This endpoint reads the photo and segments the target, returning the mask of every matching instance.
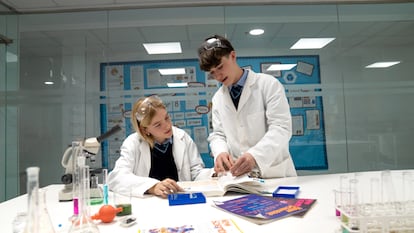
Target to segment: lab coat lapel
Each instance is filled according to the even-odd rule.
[[[151,165],[151,153],[149,144],[143,140],[142,139],[140,145],[141,156],[141,160],[143,163],[143,168],[145,172],[145,174],[148,173],[148,176],[150,171]],[[134,166],[137,167],[139,166]]]
[[[173,142],[173,155],[175,163],[177,167],[179,174],[183,166],[184,158],[184,154],[185,146],[183,143],[183,135],[179,133],[173,128],[174,133]]]
[[[251,85],[254,83],[253,80],[255,78],[252,73],[253,72],[249,71],[248,76],[246,80],[246,82],[243,88],[242,94],[241,94],[238,106],[238,111],[242,111],[241,110],[246,103],[246,101],[250,98],[251,92]]]
[[[231,112],[231,114],[235,114],[233,113],[236,112],[236,109],[232,100],[230,96],[230,94],[228,88],[226,86],[222,86],[222,95],[224,96],[223,101],[224,107],[226,110]]]

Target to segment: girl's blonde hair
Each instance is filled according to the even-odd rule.
[[[151,135],[146,133],[145,130],[150,124],[158,109],[166,109],[166,107],[158,96],[152,95],[153,96],[143,97],[139,98],[134,104],[131,113],[131,119],[133,126],[135,130],[145,141],[149,143],[150,147],[153,148],[154,146],[154,137]]]

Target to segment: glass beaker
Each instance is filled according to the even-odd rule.
[[[117,216],[124,216],[132,214],[131,194],[131,190],[130,189],[126,189],[128,190],[114,192],[114,199],[115,205],[118,209],[118,207],[122,207],[122,211],[117,213]]]

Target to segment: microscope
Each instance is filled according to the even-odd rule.
[[[91,162],[94,162],[96,156],[99,151],[101,142],[116,133],[122,129],[119,125],[115,125],[115,126],[105,133],[97,137],[91,137],[77,143],[66,149],[62,157],[61,163],[65,170],[65,174],[61,178],[62,183],[64,184],[64,188],[59,192],[59,201],[72,201],[73,197],[73,180],[74,172],[76,168],[76,159],[80,156],[84,156],[85,160],[89,158]],[[98,187],[91,187],[90,194],[90,198],[97,197],[100,195]],[[92,172],[94,176],[97,172]]]

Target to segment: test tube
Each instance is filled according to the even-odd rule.
[[[385,170],[381,172],[381,180],[382,184],[381,187],[382,201],[384,206],[387,207],[384,209],[392,212],[388,214],[394,214],[393,211],[395,211],[396,206],[395,205],[395,191],[394,184],[392,179],[392,175],[390,170]]]
[[[358,215],[358,210],[359,200],[358,193],[359,195],[358,186],[358,180],[356,179],[351,179],[349,180],[350,188],[350,205],[352,214],[356,216]]]
[[[109,189],[108,191],[107,176],[108,171],[107,169],[103,169],[103,193],[104,201],[104,205],[108,205],[108,195]]]
[[[368,195],[370,194],[369,189],[369,175],[363,172],[356,172],[355,175],[355,179],[358,181],[357,186],[357,194],[359,210],[358,211],[359,214],[365,216],[370,215],[372,209],[370,204],[369,203]]]
[[[72,144],[72,154],[71,154],[73,173],[72,185],[73,205],[73,214],[72,218],[76,217],[79,213],[79,196],[80,178],[80,174],[78,156],[80,156],[81,145],[81,141],[73,141]]]
[[[404,206],[406,209],[406,214],[414,214],[414,180],[413,173],[410,171],[403,171],[402,176],[403,188],[402,186],[403,198]]]
[[[413,175],[411,171],[403,171],[403,175],[402,173],[403,179],[403,201],[407,202],[407,203],[414,200],[414,194],[413,179],[414,179]]]
[[[370,191],[369,196],[370,194],[369,202],[370,202],[367,207],[367,214],[371,216],[378,216],[383,215],[383,211],[381,201],[381,190],[380,179],[377,177],[373,177],[371,178],[370,179]],[[378,227],[382,225],[377,220],[373,220],[368,222],[368,227],[375,232],[381,232],[381,228],[378,231]]]
[[[380,181],[378,177],[374,177],[370,179],[370,203],[372,206],[372,210],[374,215],[378,215],[380,213],[381,203],[381,196],[380,192],[381,188],[380,185]]]
[[[340,206],[341,210],[347,212],[350,203],[349,202],[350,195],[349,190],[349,177],[346,175],[341,175],[340,178],[340,191]]]
[[[359,192],[358,187],[358,182],[360,182],[356,179],[350,179],[349,182],[350,203],[349,208],[349,212],[351,217],[349,221],[350,228],[353,230],[359,230],[359,221],[357,220],[359,216],[359,203],[358,196]]]

